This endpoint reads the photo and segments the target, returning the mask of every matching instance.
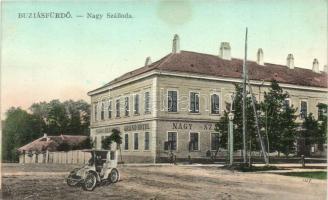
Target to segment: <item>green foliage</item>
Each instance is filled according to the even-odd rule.
[[[18,161],[17,148],[18,148],[43,135],[42,130],[42,125],[43,125],[41,120],[35,116],[28,113],[20,108],[16,108],[12,107],[6,113],[6,118],[3,124],[3,130],[2,160],[4,161],[13,162]]]
[[[275,151],[282,152],[287,155],[293,151],[294,144],[297,124],[295,123],[296,115],[295,116],[296,109],[293,108],[293,106],[289,106],[285,104],[285,101],[289,96],[288,92],[284,92],[277,82],[273,79],[269,92],[264,92],[264,100],[261,104],[261,108],[263,115],[261,119],[262,125],[268,133],[270,152]]]
[[[44,102],[36,103],[31,106],[30,109],[32,113],[44,121],[43,131],[51,135],[69,134],[70,135],[89,135],[90,113],[90,105],[83,100],[75,101],[70,100],[63,102],[58,101],[60,100],[53,100],[48,103]]]
[[[320,102],[317,106],[320,112],[320,110],[322,111],[321,115],[318,116],[320,122],[319,125],[319,130],[317,143],[319,148],[319,150],[323,151],[323,144],[327,143],[327,104],[321,103]]]
[[[243,143],[242,136],[243,130],[242,107],[242,100],[243,96],[242,91],[242,84],[235,84],[235,94],[233,106],[234,118],[233,122],[234,126],[234,132],[233,130],[234,138],[234,150],[242,149]],[[257,138],[255,122],[255,118],[251,101],[251,97],[247,96],[246,99],[246,113],[247,123],[246,130],[247,135],[246,139],[248,148],[251,142],[252,150],[260,149]],[[215,130],[220,133],[220,147],[227,149],[228,127],[228,112],[224,111],[224,114],[216,125]],[[255,101],[255,103],[257,108],[260,106]]]
[[[87,137],[87,139],[82,141],[82,142],[77,145],[73,147],[73,150],[80,149],[91,149],[93,146],[93,142],[91,138],[89,137]]]
[[[3,122],[3,134],[2,159],[5,161],[13,162],[18,160],[17,149],[18,148],[40,137],[45,133],[49,135],[58,135],[62,134],[73,135],[89,135],[90,113],[90,105],[83,100],[76,101],[68,100],[70,101],[61,102],[58,100],[53,100],[50,102],[33,103],[30,108],[31,114],[20,108],[10,108],[6,113],[6,118]]]
[[[66,142],[63,142],[59,144],[57,148],[58,151],[69,151],[73,149],[73,147],[71,145]]]
[[[300,132],[300,139],[299,137],[300,143],[300,154],[307,156],[311,155],[310,154],[310,149],[311,145],[316,144],[320,141],[321,137],[321,133],[318,121],[315,119],[312,113],[311,113],[307,116],[306,116],[302,124],[302,129]]]
[[[116,129],[113,129],[111,135],[106,137],[102,140],[102,147],[105,149],[109,150],[112,143],[115,142],[119,147],[121,143],[122,145],[122,138],[120,134],[120,131]]]
[[[285,106],[285,99],[289,97],[288,93],[283,91],[277,82],[273,80],[269,91],[264,93],[264,100],[259,105],[256,101],[255,104],[257,111],[262,111],[262,115],[259,118],[259,126],[265,130],[267,130],[269,141],[270,151],[277,151],[285,153],[287,155],[293,151],[297,125],[295,122],[296,116],[295,114],[296,110],[291,106]],[[242,108],[242,89],[241,85],[235,85],[235,97],[233,105],[234,119],[233,121],[234,125],[234,150],[242,149],[242,133],[243,129]],[[251,144],[252,150],[260,150],[259,137],[258,139],[255,121],[255,117],[250,96],[248,95],[246,99],[246,133],[247,149]],[[220,148],[227,148],[228,128],[228,113],[225,111],[222,117],[216,125],[215,130],[220,133]],[[266,131],[262,131],[262,137],[265,142],[266,140]]]
[[[229,121],[228,116],[228,112],[224,111],[224,113],[222,117],[220,118],[219,122],[215,124],[215,129],[219,134],[219,146],[217,147],[227,149],[228,131],[228,125]]]
[[[293,176],[308,178],[313,179],[317,179],[326,180],[327,178],[327,172],[325,171],[307,171],[303,172],[290,172],[280,173],[280,175]]]

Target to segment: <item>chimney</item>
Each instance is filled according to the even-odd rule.
[[[176,54],[174,53],[180,53],[180,40],[178,35],[176,34],[175,33],[173,40],[172,53]]]
[[[287,59],[287,67],[291,69],[294,69],[294,59],[293,54],[288,54]]]
[[[316,73],[317,73],[321,72],[319,70],[319,63],[317,58],[314,58],[313,62],[312,71]]]
[[[263,51],[262,48],[259,48],[257,52],[257,60],[256,61],[258,65],[264,65],[263,55]]]
[[[47,132],[46,134],[45,132],[43,137],[46,138],[47,138]]]
[[[324,67],[324,72],[328,73],[328,66],[326,64]]]
[[[231,60],[231,48],[229,42],[221,42],[220,51],[220,57],[223,59],[227,60]]]
[[[152,64],[151,57],[147,57],[145,62],[145,66],[150,66],[148,65]]]

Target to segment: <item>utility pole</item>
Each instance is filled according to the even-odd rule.
[[[248,28],[246,28],[245,43],[245,55],[243,63],[243,99],[242,97],[243,103],[242,101],[243,105],[242,115],[243,119],[243,163],[245,163],[247,162],[246,157],[246,98],[247,94],[246,87],[247,81],[246,83],[247,73],[246,65],[247,55],[247,40]]]
[[[247,162],[246,157],[246,95],[247,97],[246,85],[248,84],[250,95],[251,93],[251,100],[254,114],[256,127],[257,135],[259,137],[261,149],[264,157],[265,162],[268,166],[269,162],[266,151],[266,149],[260,130],[259,126],[258,115],[255,104],[255,98],[253,94],[252,88],[248,77],[246,61],[247,61],[247,40],[248,28],[246,28],[245,43],[245,55],[243,65],[243,160],[245,164]]]
[[[259,138],[262,151],[266,165],[270,164],[269,163],[269,161],[267,155],[265,144],[264,144],[262,136],[260,130],[259,126],[258,115],[255,104],[255,98],[253,94],[251,85],[249,79],[247,79],[250,92],[251,96],[253,111],[254,111],[255,121],[256,126],[257,134]]]

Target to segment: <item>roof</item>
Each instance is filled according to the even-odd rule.
[[[187,73],[208,75],[231,78],[241,78],[242,76],[243,60],[234,58],[230,60],[225,60],[216,55],[212,55],[187,51],[182,51],[179,53],[171,53],[159,60],[147,66],[142,67],[122,75],[98,89],[105,87],[136,76],[156,69],[166,71]],[[290,69],[285,65],[281,65],[269,63],[264,63],[264,66],[260,65],[253,61],[247,61],[249,79],[251,80],[270,81],[274,79],[281,83],[291,84],[300,86],[327,87],[327,72],[316,73],[309,69],[295,67],[294,69]]]
[[[60,135],[58,136],[45,136],[37,139],[23,146],[18,149],[19,152],[28,151],[37,151],[39,152],[47,150],[50,151],[56,151],[57,147],[62,143],[66,142],[67,143],[70,145],[76,145],[87,139],[88,136],[76,135]]]

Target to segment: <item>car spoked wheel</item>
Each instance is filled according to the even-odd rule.
[[[88,173],[86,176],[85,181],[84,179],[83,189],[87,191],[91,191],[95,188],[97,181],[97,180],[96,176],[92,173]]]
[[[118,182],[119,178],[119,173],[117,169],[116,168],[112,169],[112,170],[109,176],[109,178],[111,183],[115,183]]]
[[[71,179],[71,176],[69,176],[66,180],[68,186],[72,186],[71,187],[76,185],[76,182]]]

